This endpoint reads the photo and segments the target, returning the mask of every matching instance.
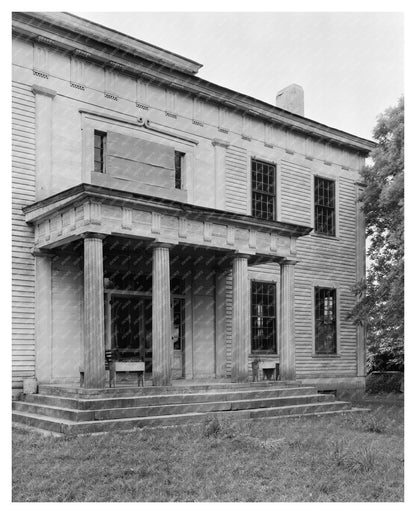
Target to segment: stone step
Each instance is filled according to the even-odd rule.
[[[293,405],[334,401],[333,395],[315,394],[314,395],[288,396],[281,396],[264,398],[244,399],[229,401],[212,401],[200,403],[185,403],[181,402],[168,404],[139,406],[119,408],[108,408],[83,410],[73,409],[28,402],[13,402],[14,411],[25,412],[74,421],[81,421],[159,416],[167,416],[177,414],[205,412],[215,412],[245,410],[289,405]]]
[[[283,381],[260,381],[258,382],[235,383],[227,382],[193,383],[182,382],[183,384],[178,383],[171,386],[150,386],[140,387],[127,385],[114,388],[94,389],[86,389],[76,386],[64,386],[45,384],[38,387],[39,394],[58,396],[70,398],[87,398],[121,397],[154,395],[167,394],[183,394],[201,392],[217,392],[225,390],[231,391],[236,390],[244,391],[250,389],[266,389],[276,387],[296,387],[302,385],[298,382],[292,381],[287,382]]]
[[[133,407],[178,404],[203,403],[223,401],[229,401],[246,400],[262,398],[298,396],[306,395],[317,394],[316,388],[312,387],[297,387],[285,388],[276,386],[263,389],[248,389],[244,391],[239,390],[231,391],[227,390],[215,391],[153,395],[92,399],[60,397],[53,395],[35,394],[26,396],[25,400],[26,402],[65,408],[84,410],[112,408],[129,408]]]
[[[212,416],[212,412],[208,413],[204,412],[156,416],[126,418],[114,420],[101,420],[77,422],[69,420],[58,420],[50,416],[13,411],[12,416],[13,422],[21,423],[45,430],[71,435],[86,433],[95,433],[124,430],[131,430],[144,427],[167,426],[172,426],[190,423],[200,423]],[[333,401],[263,408],[220,412],[215,414],[218,419],[256,419],[286,416],[300,416],[308,414],[325,414],[352,411],[349,402]]]

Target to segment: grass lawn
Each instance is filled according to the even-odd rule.
[[[229,501],[236,502],[273,501],[302,502],[329,501],[403,501],[404,490],[403,417],[403,403],[378,401],[364,404],[373,411],[368,413],[231,423],[218,422],[214,419],[204,425],[74,437],[51,437],[21,428],[13,429],[13,480],[12,501],[17,502],[56,502],[123,501],[139,502],[154,501]]]

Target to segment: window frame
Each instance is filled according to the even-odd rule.
[[[250,280],[250,355],[256,356],[263,355],[278,355],[278,332],[279,328],[278,323],[278,313],[277,290],[277,285],[275,281],[266,281],[268,280],[254,278]],[[260,283],[266,285],[273,288],[274,294],[272,295],[274,304],[274,316],[261,316],[261,318],[274,319],[274,331],[273,346],[270,350],[258,349],[254,349],[253,346],[254,335],[253,324],[253,318],[258,316],[253,316],[253,284],[258,284]]]
[[[106,174],[107,148],[107,132],[98,130],[94,130],[93,135],[94,140],[93,141],[93,171],[97,173]],[[101,137],[101,146],[100,150],[101,154],[101,158],[100,161],[96,161],[95,156],[95,152],[96,148],[95,141],[96,136]],[[100,170],[96,170],[96,162],[100,162]]]
[[[250,175],[250,209],[251,215],[257,219],[262,219],[270,221],[277,221],[277,189],[278,175],[277,164],[266,159],[260,157],[252,156],[250,162],[250,166],[249,171]],[[254,172],[253,167],[254,163],[259,163],[273,169],[273,181],[274,191],[271,193],[254,187],[253,172]],[[265,217],[259,216],[255,214],[254,205],[254,199],[255,195],[262,195],[267,198],[271,198],[273,201],[273,212],[271,217]]]
[[[339,288],[336,284],[322,283],[317,283],[312,286],[312,317],[313,351],[312,356],[319,358],[332,358],[340,357],[340,295]],[[327,290],[333,292],[335,301],[334,312],[335,317],[334,326],[335,337],[334,352],[323,352],[318,350],[317,325],[318,318],[317,315],[317,311],[316,296],[317,290]]]
[[[184,176],[186,163],[185,159],[186,157],[186,153],[180,150],[175,149],[174,152],[174,179],[175,185],[174,189],[183,190],[184,188]],[[178,182],[177,171],[178,171],[176,166],[177,160],[177,156],[179,156],[180,168],[180,175],[179,179],[180,183],[180,187],[177,187]]]
[[[327,176],[320,174],[313,174],[312,177],[312,184],[311,188],[312,198],[312,214],[311,212],[313,230],[313,234],[320,237],[335,239],[338,237],[339,231],[339,197],[338,193],[339,189],[338,184],[338,178],[331,176]],[[322,205],[317,205],[315,192],[316,184],[316,180],[323,180],[329,182],[333,184],[333,201],[334,205],[333,207]],[[329,209],[333,209],[333,234],[317,231],[316,217],[316,213],[317,207],[321,207]]]

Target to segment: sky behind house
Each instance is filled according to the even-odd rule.
[[[197,76],[231,89],[254,97],[274,105],[277,91],[292,83],[300,84],[305,90],[305,116],[330,126],[370,139],[378,114],[395,103],[404,90],[404,70],[403,14],[388,12],[266,12],[205,12],[72,12],[77,15],[192,59],[203,65]]]

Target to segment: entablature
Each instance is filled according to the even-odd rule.
[[[187,204],[154,197],[87,184],[81,184],[35,203],[23,209],[27,223],[33,224],[35,229],[35,249],[52,249],[82,237],[86,233],[94,232],[106,236],[114,236],[134,238],[177,245],[185,245],[257,256],[289,258],[296,256],[296,241],[298,237],[308,234],[313,228],[300,225],[258,219],[250,216]]]

